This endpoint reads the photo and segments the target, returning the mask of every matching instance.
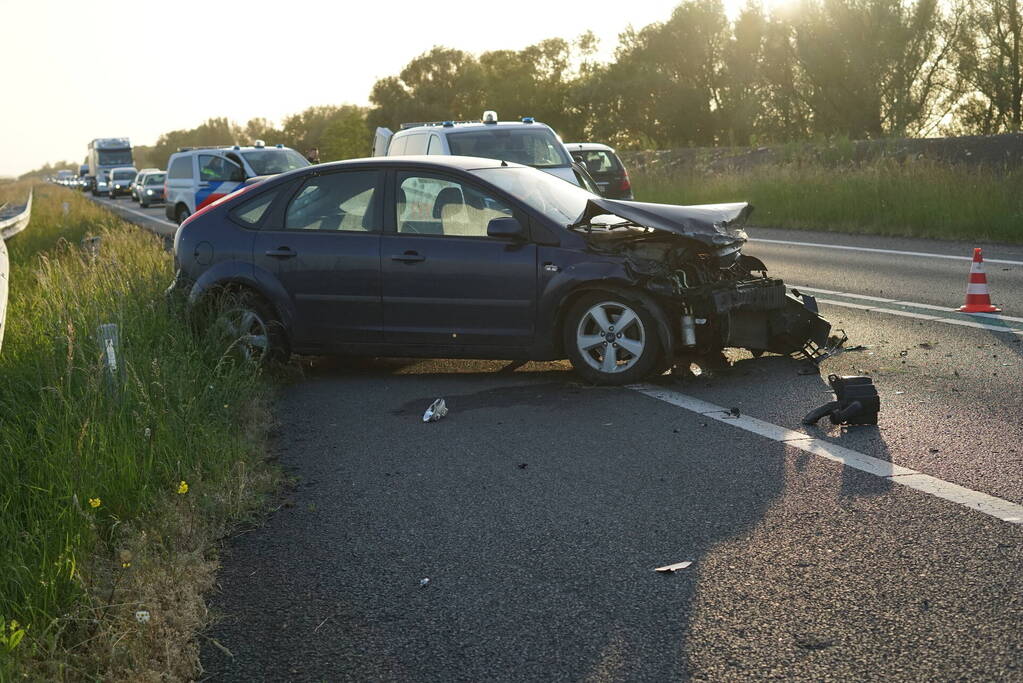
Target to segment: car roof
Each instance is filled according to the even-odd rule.
[[[474,122],[455,122],[450,126],[433,123],[417,125],[413,125],[395,132],[394,136],[405,135],[415,132],[437,132],[445,135],[451,133],[476,130],[513,127],[525,129],[531,127],[541,127],[545,129],[552,130],[548,125],[541,122],[525,123],[518,121],[499,121],[495,123],[484,123],[480,121]]]
[[[425,166],[438,166],[467,171],[488,168],[510,167],[527,168],[531,167],[512,162],[502,162],[498,160],[488,158],[446,155],[399,155],[361,158],[320,164],[312,167],[319,169],[341,168],[345,167],[373,165],[380,166],[406,166],[410,165]]]
[[[579,143],[573,142],[564,144],[570,151],[605,151],[614,153],[614,149],[606,144],[598,143]]]

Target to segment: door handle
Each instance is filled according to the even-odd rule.
[[[391,259],[395,261],[399,261],[407,263],[411,263],[424,261],[425,257],[413,251],[408,251],[403,254],[397,255],[392,255]]]
[[[280,247],[278,248],[265,251],[265,255],[270,257],[282,259],[297,257],[297,253],[288,247]]]

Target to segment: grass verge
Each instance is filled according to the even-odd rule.
[[[700,164],[646,169],[633,174],[638,201],[689,204],[748,201],[756,207],[751,222],[758,226],[945,239],[1023,243],[1023,170],[998,171],[981,167],[955,166],[933,162],[898,162],[888,159],[864,164],[829,165],[817,163],[799,163],[760,165],[743,169],[710,169]]]
[[[224,347],[185,332],[181,319],[170,313],[163,293],[172,276],[172,260],[158,238],[124,222],[77,193],[55,186],[37,185],[31,225],[8,242],[12,267],[7,331],[0,359],[0,578],[0,680],[187,680],[199,673],[195,635],[208,621],[202,596],[214,581],[216,542],[275,486],[277,477],[262,459],[269,385],[255,369],[217,351]],[[121,341],[116,374],[106,373],[95,331],[103,323],[117,323]],[[98,256],[79,246],[85,236],[100,237]]]

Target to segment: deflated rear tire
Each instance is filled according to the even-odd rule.
[[[213,319],[213,331],[218,339],[224,346],[226,353],[231,353],[246,361],[261,365],[286,361],[290,355],[287,339],[283,325],[270,305],[260,295],[247,290],[239,292],[230,292],[220,295],[215,307],[216,312]]]
[[[584,295],[572,306],[566,317],[564,328],[564,348],[576,372],[592,383],[607,385],[622,385],[641,381],[655,371],[661,359],[662,351],[655,317],[644,305],[619,294],[597,292]]]

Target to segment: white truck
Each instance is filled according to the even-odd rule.
[[[95,196],[109,193],[109,171],[115,168],[134,166],[129,138],[99,138],[91,141],[88,146],[88,155],[86,161],[88,168],[86,179],[87,187]]]

